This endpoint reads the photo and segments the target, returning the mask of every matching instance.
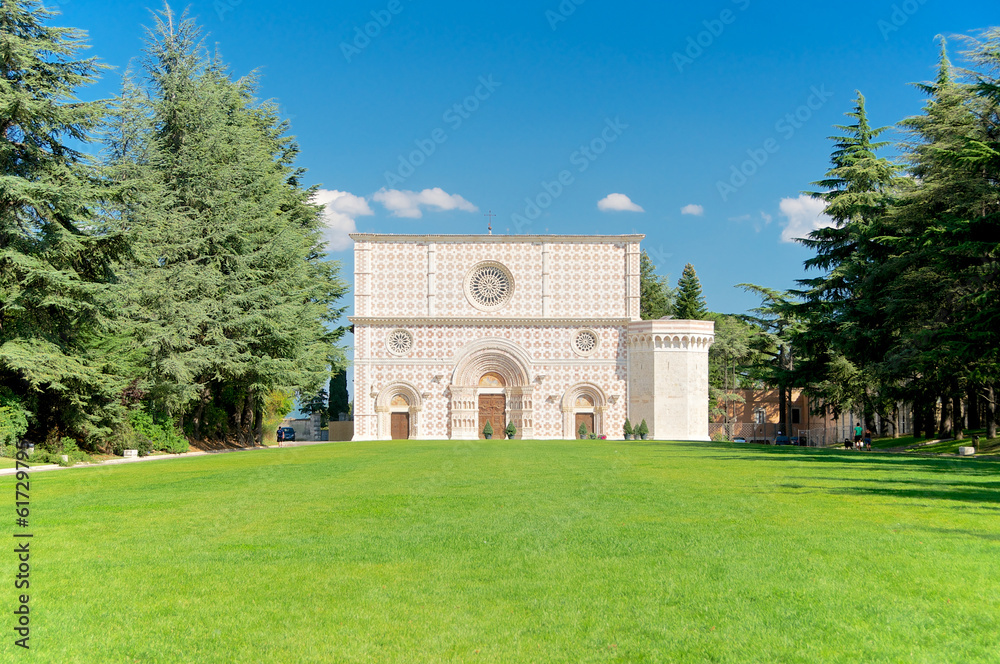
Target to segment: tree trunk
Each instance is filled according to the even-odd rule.
[[[201,441],[201,430],[202,418],[206,404],[200,400],[192,417],[193,429],[193,436],[196,441]]]
[[[900,409],[899,402],[894,402],[893,409],[893,416],[891,424],[892,428],[892,439],[899,439]]]
[[[962,393],[957,379],[953,382],[952,397],[953,427],[955,440],[961,440],[964,436],[964,420],[962,402]]]
[[[971,380],[967,387],[967,406],[968,428],[972,430],[976,430],[983,427],[980,404],[981,400],[979,386],[975,385]]]
[[[243,419],[243,427],[241,430],[241,444],[245,446],[254,446],[254,400],[252,395],[244,398]]]
[[[232,417],[234,426],[233,429],[236,436],[237,442],[240,446],[244,446],[243,437],[243,418],[244,406],[246,399],[244,395],[237,404]]]
[[[919,438],[923,432],[924,417],[923,412],[923,401],[918,398],[914,398],[912,405],[912,434],[915,438]]]
[[[255,438],[256,444],[261,445],[263,444],[263,427],[264,415],[263,410],[258,406],[254,409],[255,421]]]
[[[785,434],[787,435],[786,427],[787,421],[787,403],[786,390],[784,386],[779,386],[779,433]]]
[[[941,412],[939,426],[939,438],[946,438],[951,436],[953,427],[951,400],[948,395],[943,395],[940,400],[941,406]]]
[[[997,435],[996,407],[994,386],[991,385],[986,388],[985,397],[983,405],[987,431],[986,435],[987,439],[995,439]]]

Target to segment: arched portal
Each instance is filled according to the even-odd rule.
[[[473,439],[481,437],[485,422],[490,421],[495,438],[502,438],[506,422],[513,422],[520,438],[531,437],[533,433],[533,413],[530,356],[518,345],[504,339],[484,339],[466,345],[455,358],[450,389],[451,397],[450,410],[452,438]]]
[[[419,415],[422,409],[422,400],[421,395],[414,385],[406,382],[399,382],[391,384],[380,390],[376,398],[375,403],[377,430],[377,438],[382,440],[395,439],[406,439],[419,437],[420,427]]]
[[[574,438],[578,436],[580,424],[585,424],[588,433],[595,433],[599,435],[606,435],[604,419],[604,413],[607,407],[607,399],[600,387],[590,383],[578,383],[567,390],[564,394],[561,405],[563,416],[563,438]]]

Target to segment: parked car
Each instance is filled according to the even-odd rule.
[[[295,430],[291,427],[278,427],[276,435],[277,441],[281,442],[288,441],[295,441]]]
[[[747,442],[745,437],[735,437],[733,440],[734,443],[745,443]]]
[[[788,435],[780,434],[775,437],[775,445],[791,445],[791,440]]]

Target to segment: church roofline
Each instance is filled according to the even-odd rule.
[[[494,318],[485,316],[469,317],[454,316],[450,317],[438,316],[428,317],[391,315],[389,316],[349,316],[348,321],[357,325],[384,326],[390,325],[405,326],[424,326],[455,325],[501,327],[505,325],[556,326],[586,326],[603,327],[628,326],[636,321],[625,317],[591,318],[519,317],[498,317]]]
[[[425,242],[448,243],[473,243],[478,242],[513,243],[560,242],[579,243],[593,243],[638,242],[645,238],[645,234],[615,235],[514,235],[458,234],[388,234],[366,233],[353,233],[348,236],[354,241],[381,242]]]

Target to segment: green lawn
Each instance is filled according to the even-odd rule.
[[[972,446],[977,447],[977,453],[990,455],[1000,453],[1000,439],[986,439],[984,429],[966,432],[962,440],[949,439],[934,443],[928,444],[928,437],[916,438],[912,436],[901,436],[895,439],[891,438],[882,438],[873,440],[872,447],[878,449],[891,449],[904,448],[908,452],[914,452],[922,454],[957,454],[959,446]],[[974,435],[981,437],[978,446],[974,444]]]
[[[5,622],[0,661],[71,662],[756,662],[996,662],[1000,646],[1000,462],[749,445],[592,441],[498,441],[345,443],[206,456],[158,462],[38,473],[31,478],[31,657],[12,646],[14,547],[0,555]],[[13,513],[13,478],[0,480]],[[11,543],[12,513],[2,536]]]

